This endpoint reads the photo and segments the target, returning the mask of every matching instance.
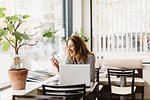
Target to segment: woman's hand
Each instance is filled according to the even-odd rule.
[[[57,59],[53,57],[51,60],[52,65],[54,65],[56,67],[58,72],[59,72],[59,63]]]

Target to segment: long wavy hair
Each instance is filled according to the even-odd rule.
[[[83,59],[81,60],[83,60],[83,64],[86,64],[87,56],[89,54],[93,54],[95,56],[92,52],[90,52],[85,43],[82,39],[83,38],[81,38],[78,36],[72,36],[68,38],[66,42],[66,47],[67,55],[69,59],[74,61],[75,63],[75,57],[71,56],[67,49],[68,47],[68,42],[70,39],[73,43],[75,47],[75,54],[79,54],[79,60]]]

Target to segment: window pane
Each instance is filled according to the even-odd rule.
[[[51,66],[50,61],[51,54],[53,53],[56,55],[58,54],[59,50],[59,43],[64,35],[64,30],[62,25],[63,21],[63,10],[62,8],[63,4],[63,0],[10,0],[4,0],[1,2],[0,0],[0,6],[2,6],[6,8],[6,16],[9,15],[20,14],[24,15],[28,15],[30,16],[26,24],[23,24],[19,30],[23,32],[25,31],[26,33],[31,35],[36,34],[33,38],[31,42],[33,43],[37,40],[39,41],[37,45],[32,47],[28,46],[24,46],[19,50],[19,54],[21,58],[22,62],[22,67],[26,67],[31,69],[34,70],[46,70],[50,71],[55,72],[55,68],[53,67],[49,67]],[[0,76],[0,83],[2,83],[9,80],[8,79],[7,71],[12,65],[12,60],[14,56],[14,51],[12,47],[9,51],[5,52],[0,49],[0,54],[1,52],[0,58],[1,60],[0,65],[1,63],[0,69],[0,73],[2,72],[5,74],[1,75]],[[52,38],[47,38],[42,36],[42,35],[46,29],[47,30],[50,28],[56,30],[58,30],[57,31]],[[42,26],[42,27],[36,30],[34,30],[35,27],[39,27],[37,26]],[[0,23],[1,26],[4,26],[4,23]],[[2,45],[0,45],[0,48],[2,48]],[[4,57],[5,59],[2,58]]]

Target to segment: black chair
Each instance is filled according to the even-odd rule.
[[[65,86],[53,85],[42,85],[43,91],[43,95],[57,96],[57,97],[61,96],[62,98],[62,96],[66,98],[66,100],[81,100],[79,99],[83,98],[83,100],[85,100],[86,89],[86,85],[84,84],[80,84],[76,85],[69,85]]]
[[[98,86],[99,85],[97,89],[97,93],[98,97],[97,99],[99,100],[102,99],[102,91],[101,91],[103,87],[103,85],[100,85],[99,74],[100,68],[95,68],[95,82],[98,82]]]
[[[95,82],[98,82],[99,84],[99,68],[95,68]]]
[[[99,68],[95,68],[95,82],[98,82],[98,86],[96,91],[97,93],[97,99],[99,100],[100,99],[99,96],[100,95],[99,90]]]
[[[29,100],[27,99],[32,100],[30,99],[34,100],[38,100],[36,99],[40,100],[44,100],[42,99],[47,100],[63,100],[63,97],[50,96],[40,95],[13,95],[12,100],[17,100],[22,99],[20,98],[27,100],[25,99]]]
[[[132,98],[132,100],[135,100],[135,93],[136,87],[134,85],[134,81],[135,69],[107,69],[108,73],[108,85],[109,87],[110,99],[112,99],[112,95],[116,95],[121,96],[125,97],[123,96],[129,96],[129,94]],[[132,84],[130,84],[130,86],[128,85],[129,84],[123,83],[127,85],[122,86],[115,85],[111,83],[111,76],[116,76],[121,78],[122,76],[124,80],[121,81],[124,82],[122,81],[127,82],[125,81],[126,77],[131,77],[132,79]]]

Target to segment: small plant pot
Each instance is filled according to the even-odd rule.
[[[13,90],[20,90],[25,89],[26,85],[26,80],[28,72],[28,70],[27,69],[23,69],[15,70],[17,69],[12,69],[8,71],[9,76],[11,84]]]

